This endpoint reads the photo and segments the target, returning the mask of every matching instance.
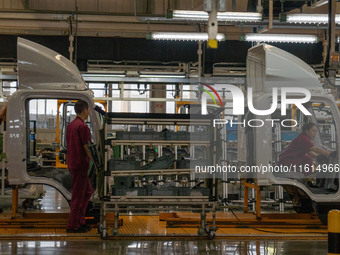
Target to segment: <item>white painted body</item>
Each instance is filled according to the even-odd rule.
[[[98,142],[98,131],[100,127],[98,114],[91,109],[94,109],[93,92],[89,90],[87,85],[82,78],[76,66],[68,60],[55,52],[45,47],[27,40],[18,38],[18,65],[19,79],[18,77],[19,89],[9,99],[6,116],[7,123],[6,142],[6,153],[8,160],[8,180],[10,185],[20,185],[28,183],[49,185],[56,188],[64,195],[66,199],[71,199],[71,194],[60,183],[48,178],[28,176],[26,168],[27,152],[26,143],[29,138],[27,128],[27,120],[26,103],[28,99],[63,99],[68,100],[80,99],[86,101],[89,105],[91,121],[94,129],[94,139]]]
[[[71,62],[63,56],[52,50],[33,42],[22,38],[18,38],[17,52],[18,58],[18,81],[19,89],[33,89],[56,90],[87,90],[88,86],[83,79],[77,67]]]
[[[287,52],[273,46],[266,44],[262,44],[249,49],[247,59],[247,86],[253,88],[254,92],[271,93],[273,87],[295,87],[306,88],[315,93],[323,93],[322,85],[314,71],[310,66],[295,56]]]
[[[248,51],[247,66],[247,83],[248,87],[252,87],[257,94],[254,100],[255,106],[259,109],[268,109],[272,100],[271,87],[300,87],[309,89],[311,92],[311,101],[323,101],[330,107],[336,128],[336,136],[340,138],[340,114],[333,96],[327,93],[324,89],[313,69],[301,60],[294,56],[284,51],[270,45],[262,44],[252,48]],[[272,130],[271,123],[267,122],[264,127],[256,128],[253,138],[255,151],[254,152],[255,166],[272,164]],[[257,178],[257,184],[261,186],[276,185],[289,185],[298,187],[302,190],[316,203],[335,202],[340,203],[340,190],[333,194],[314,194],[302,183],[296,180],[285,178],[275,178],[273,174],[269,173],[264,177],[258,173]],[[264,119],[272,118],[269,116],[255,116],[256,119]],[[316,122],[316,120],[313,116],[311,121]],[[339,141],[337,141],[337,148],[339,148]],[[337,157],[339,160],[339,149]]]

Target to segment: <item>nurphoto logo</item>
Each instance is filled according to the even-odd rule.
[[[281,87],[279,96],[279,88],[275,87],[272,88],[272,101],[269,108],[264,110],[256,109],[254,105],[253,92],[253,88],[247,88],[247,98],[245,98],[243,91],[238,87],[234,85],[223,85],[223,89],[226,91],[230,91],[232,95],[232,115],[236,115],[240,116],[245,114],[245,102],[247,99],[247,106],[250,112],[255,115],[261,116],[272,115],[278,107],[280,103],[281,116],[286,116],[288,105],[294,105],[305,115],[311,116],[311,114],[305,107],[303,104],[308,102],[311,98],[311,94],[308,89],[296,87]],[[259,127],[263,126],[265,122],[271,122],[273,127],[275,122],[280,121],[282,126],[287,127],[295,127],[298,123],[293,119],[285,119],[281,121],[278,119],[256,119],[244,120],[241,122],[233,122],[233,120],[221,119],[214,119],[214,125],[225,125],[228,123],[231,125],[240,125],[254,127]],[[205,87],[198,87],[202,91],[201,104],[201,114],[204,115],[208,114],[207,103],[208,96],[212,99],[216,106],[217,104],[216,100],[213,95],[208,89],[210,89],[215,95],[219,101],[221,108],[225,108],[220,97],[216,90],[210,85],[203,83],[199,83]],[[296,97],[297,94],[301,97]]]

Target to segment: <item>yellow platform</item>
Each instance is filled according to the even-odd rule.
[[[38,214],[32,215],[26,214],[26,218],[18,218],[14,220],[6,219],[0,219],[0,239],[33,240],[37,239],[42,240],[86,239],[99,239],[100,237],[94,225],[90,233],[82,234],[67,234],[65,230],[67,222],[67,214],[60,215],[59,219],[49,213],[45,213],[43,218],[37,218]],[[216,233],[216,238],[231,239],[256,239],[277,240],[281,239],[288,240],[327,240],[327,230],[326,226],[314,224],[307,226],[303,224],[287,225],[289,221],[285,220],[284,227],[277,225],[253,225],[249,224],[245,221],[241,224],[230,224],[224,227],[219,227]],[[126,239],[139,239],[156,238],[160,239],[173,238],[207,238],[197,236],[198,227],[167,227],[167,222],[164,218],[160,219],[160,216],[154,216],[135,215],[131,216],[119,216],[124,223],[119,229],[120,237],[114,237],[110,236],[111,230],[108,231],[109,235],[109,239],[125,238]],[[244,220],[254,216],[239,214],[240,219]],[[112,219],[108,214],[108,224],[112,227]],[[196,213],[193,219],[197,220]],[[225,217],[230,217],[226,214]]]

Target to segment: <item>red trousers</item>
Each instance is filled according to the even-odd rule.
[[[308,154],[307,154],[302,157],[297,159],[293,159],[293,160],[286,158],[283,160],[279,160],[278,165],[291,166],[289,165],[300,167],[301,165],[302,167],[302,173],[306,176],[310,175],[312,173],[312,169],[313,163],[312,156]],[[306,171],[307,165],[309,170],[310,171]],[[298,168],[295,170],[300,171],[300,169]]]
[[[85,224],[85,215],[89,200],[93,192],[90,182],[89,177],[83,173],[83,170],[70,170],[72,178],[72,191],[71,204],[69,220],[67,228],[72,229],[79,228],[80,226]]]

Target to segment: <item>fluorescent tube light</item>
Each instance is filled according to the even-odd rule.
[[[148,39],[161,40],[171,40],[190,41],[207,41],[208,39],[208,33],[194,33],[176,32],[154,32],[147,36]],[[224,34],[217,34],[216,40],[220,41],[224,41],[226,38]]]
[[[121,73],[121,74],[103,73],[85,73],[87,74],[82,74],[83,77],[125,77],[126,75]]]
[[[322,0],[318,1],[314,3],[313,3],[311,7],[314,8],[322,6],[326,4],[328,4],[328,0]]]
[[[262,20],[262,14],[257,12],[219,12],[218,11],[217,16],[218,21],[242,22],[257,22]],[[209,17],[208,13],[204,11],[199,11],[177,10],[173,10],[172,15],[173,19],[178,20],[182,20],[203,21],[208,21]]]
[[[217,15],[218,21],[222,21],[239,22],[257,22],[262,21],[262,15],[261,13],[253,12],[218,12]]]
[[[141,73],[140,77],[143,78],[185,78],[185,75],[165,75],[157,74],[159,75],[144,74],[142,75]]]
[[[146,72],[141,72],[140,75],[141,78],[186,78],[186,75],[183,73],[182,72],[180,73],[162,72],[164,73]]]
[[[328,22],[328,14],[307,14],[293,13],[291,14],[287,14],[286,21],[289,23],[298,23],[317,24],[327,24]],[[336,24],[340,24],[340,15],[338,14],[336,14],[335,21]]]
[[[313,35],[304,35],[284,34],[246,34],[244,38],[245,41],[260,42],[276,42],[281,43],[285,42],[290,43],[315,43],[319,42],[317,36]]]
[[[203,11],[196,11],[178,10],[173,10],[172,14],[172,18],[174,19],[181,20],[206,20],[206,22],[209,18],[209,14],[207,12]]]

